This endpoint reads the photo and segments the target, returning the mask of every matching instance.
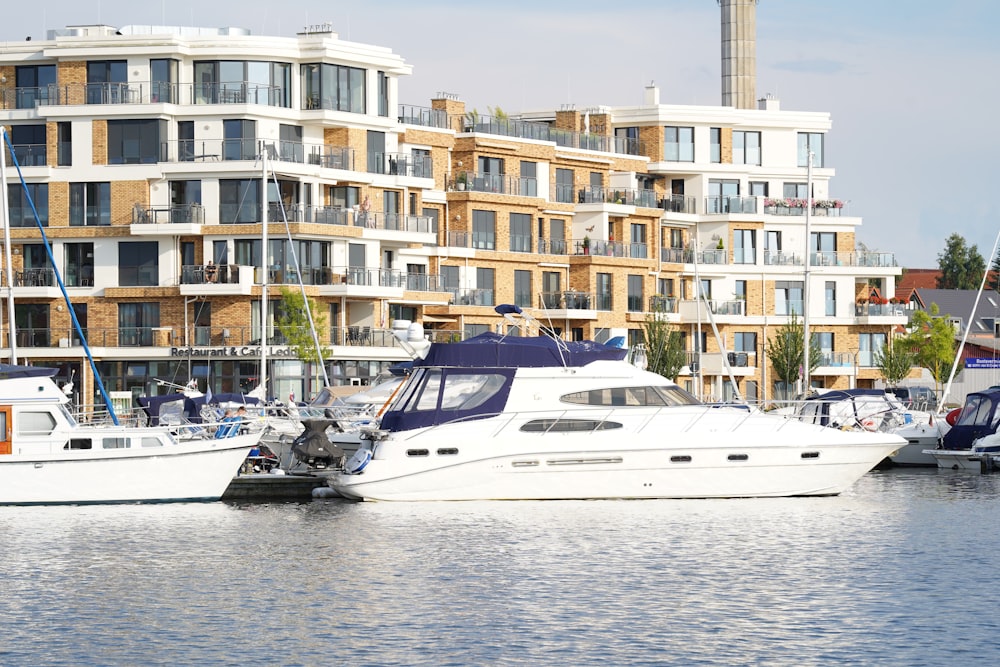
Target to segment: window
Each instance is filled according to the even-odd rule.
[[[159,303],[138,302],[136,303],[119,303],[118,308],[119,346],[151,346],[153,342],[152,329],[160,326]]]
[[[389,79],[385,72],[378,70],[378,115],[384,117],[389,116]]]
[[[94,283],[94,246],[93,242],[75,243],[64,243],[64,275],[66,287],[91,287]]]
[[[744,302],[744,314],[746,314],[745,306],[747,299],[747,280],[736,280],[735,283],[734,295],[735,299]]]
[[[26,304],[16,303],[14,316],[17,333],[17,341],[19,345],[27,347],[47,347],[51,345],[50,335],[49,304]]]
[[[684,241],[683,230],[674,228],[670,230],[670,248],[675,249],[683,249]]]
[[[798,149],[797,154],[799,167],[807,167],[809,153],[813,152],[813,167],[824,167],[824,147],[825,135],[821,133],[798,133]]]
[[[236,119],[225,119],[223,123],[223,160],[253,160],[257,159],[256,122],[252,120]]]
[[[628,312],[641,312],[644,310],[643,299],[643,277],[639,275],[629,275],[627,278],[627,287],[628,291],[627,298],[627,308]]]
[[[244,179],[219,179],[219,214],[220,222],[224,224],[261,222],[262,218],[261,211],[260,180]]]
[[[819,232],[811,234],[810,245],[813,254],[810,261],[814,265],[832,265],[836,264],[837,257],[836,252],[836,234],[833,232]]]
[[[494,306],[494,280],[495,270],[491,268],[476,267],[477,285],[476,305]]]
[[[349,209],[360,204],[360,188],[355,186],[333,186],[329,188],[330,206]]]
[[[370,130],[366,132],[367,154],[367,171],[371,173],[385,174],[388,166],[386,157],[386,137],[384,132]]]
[[[739,187],[740,185],[739,181],[734,179],[709,179],[709,196],[707,202],[707,213],[711,214],[726,213],[730,212],[731,208],[735,212],[740,211],[740,203],[738,198],[740,193]]]
[[[148,119],[144,120],[107,120],[108,131],[107,156],[108,164],[153,164],[159,161],[161,141],[166,139],[167,133],[165,120]]]
[[[733,131],[733,164],[761,165],[761,133],[757,131]]]
[[[734,332],[733,351],[751,354],[755,354],[757,350],[757,334],[754,332]]]
[[[365,99],[365,69],[322,63],[302,64],[300,72],[302,96],[301,104],[303,109],[321,109],[366,114]]]
[[[749,184],[749,192],[750,196],[757,196],[768,197],[768,182],[752,181]]]
[[[531,272],[526,270],[514,270],[514,304],[523,307],[531,307],[532,297]]]
[[[520,161],[519,195],[533,197],[537,196],[537,163],[532,161]]]
[[[43,123],[36,125],[13,125],[10,129],[10,139],[18,162],[22,167],[31,166],[43,166],[47,165],[46,148],[46,127]],[[2,150],[6,151],[7,147],[3,145]]]
[[[546,271],[542,273],[542,302],[541,307],[546,308],[559,308],[561,303],[561,273],[553,271]]]
[[[808,198],[808,192],[807,183],[789,182],[783,183],[783,198],[791,198],[804,199]]]
[[[195,61],[194,66],[195,104],[253,104],[290,107],[290,90],[291,66],[286,63],[255,61]]]
[[[510,213],[510,250],[513,252],[531,252],[532,248],[531,227],[532,216],[528,214],[518,213]]]
[[[496,234],[495,211],[473,210],[473,223],[472,236],[473,248],[479,249],[496,250],[495,236]]]
[[[825,281],[825,316],[836,316],[836,282],[832,281]]]
[[[597,273],[595,277],[596,297],[596,306],[598,310],[608,311],[612,310],[612,274],[608,273]]]
[[[458,294],[460,286],[459,277],[459,266],[440,265],[439,269],[443,288],[447,291],[451,292],[453,297],[453,301],[457,303],[459,294]]]
[[[123,287],[132,286],[158,286],[158,242],[119,242],[118,247],[119,256],[118,267],[118,285]]]
[[[40,412],[20,412],[17,416],[17,435],[30,435],[34,436],[50,434],[55,429],[57,422],[51,413],[38,411]]]
[[[802,316],[803,312],[803,283],[800,281],[776,281],[775,286],[775,315],[793,315]]]
[[[756,230],[744,229],[737,229],[733,231],[733,262],[737,264],[754,264],[756,260],[755,242]]]
[[[70,226],[107,226],[111,224],[111,185],[108,181],[103,183],[69,183],[70,200],[69,221]]]
[[[622,154],[635,155],[639,154],[640,141],[639,140],[639,127],[618,127],[614,129],[615,152]]]
[[[479,182],[476,183],[474,189],[478,191],[493,192],[505,192],[505,184],[504,175],[505,169],[504,160],[500,158],[488,157],[479,156],[478,161]]]
[[[551,252],[555,254],[566,254],[565,225],[565,221],[562,219],[551,218],[549,224],[549,239]]]
[[[175,89],[178,79],[179,60],[170,59],[150,59],[150,103],[169,103],[178,101],[178,96]]]
[[[57,162],[58,166],[72,166],[72,123],[68,122],[57,122]]]
[[[303,131],[302,126],[282,124],[279,127],[279,143],[278,152],[279,158],[283,161],[300,163],[304,162]]]
[[[23,186],[19,183],[10,183],[7,187],[10,223],[10,227],[36,227],[36,222],[31,206],[32,201],[42,226],[48,226],[48,183],[29,183]]]
[[[431,151],[427,149],[421,149],[413,148],[411,153],[413,164],[413,176],[423,178],[433,178],[433,165],[431,155]]]
[[[50,96],[56,94],[55,86],[57,82],[57,71],[55,64],[15,66],[15,79],[16,109],[34,109],[36,105],[48,103]]]
[[[174,223],[194,223],[199,224],[204,222],[204,217],[201,213],[201,180],[179,180],[169,182],[170,194],[170,221]]]
[[[664,128],[664,161],[694,162],[694,127],[678,127],[668,126]]]
[[[629,256],[633,258],[639,258],[644,259],[648,258],[648,249],[646,241],[646,225],[638,223],[632,223],[630,226],[630,241]]]
[[[715,163],[721,163],[721,128],[710,128],[710,162]]]
[[[824,366],[831,366],[835,365],[834,350],[834,334],[831,332],[817,332],[810,335],[811,341],[813,345],[820,349],[819,365]]]
[[[574,200],[574,174],[573,170],[556,168],[556,183],[555,202],[572,203]]]
[[[201,150],[196,150],[194,130],[194,121],[178,121],[177,127],[178,137],[178,154],[177,159],[180,161],[192,161],[201,155]]]
[[[91,61],[87,63],[87,104],[116,104],[128,102],[127,69],[127,61],[122,60],[114,61]]]

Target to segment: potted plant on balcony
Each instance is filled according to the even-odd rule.
[[[466,190],[467,182],[468,178],[467,173],[463,171],[458,174],[455,181],[457,190],[462,191]]]
[[[583,254],[588,256],[590,253],[590,240],[589,236],[585,236],[582,242]]]

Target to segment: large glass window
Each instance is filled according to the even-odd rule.
[[[694,127],[678,127],[668,126],[664,128],[664,160],[669,161],[694,162]]]
[[[49,304],[25,304],[17,303],[15,307],[15,320],[18,344],[27,347],[49,347],[51,343],[49,315]]]
[[[521,160],[520,164],[519,193],[522,196],[537,196],[537,162]]]
[[[290,90],[291,66],[287,63],[252,61],[203,61],[194,63],[195,95],[195,104],[217,104],[221,103],[254,104],[286,107],[290,107]]]
[[[721,128],[710,128],[710,162],[715,163],[721,163]]]
[[[42,124],[34,124],[32,125],[13,125],[10,129],[10,138],[18,163],[22,166],[43,166],[47,165],[46,146],[46,126]],[[7,146],[2,146],[3,151],[7,150]]]
[[[63,247],[64,257],[64,279],[67,287],[91,287],[94,283],[94,245],[91,241],[81,243],[65,243]]]
[[[221,223],[225,224],[236,223],[253,223],[262,221],[260,190],[260,180],[248,179],[220,179],[219,184],[220,208],[219,214]]]
[[[813,152],[813,167],[824,167],[824,147],[825,135],[821,133],[798,133],[797,152],[798,160],[797,164],[801,167],[808,167],[808,153]]]
[[[596,306],[598,310],[608,311],[612,310],[612,274],[608,273],[597,273],[595,278],[596,296]]]
[[[256,137],[256,122],[252,120],[238,119],[226,119],[223,123],[224,138],[223,145],[223,160],[255,160],[258,155]]]
[[[311,63],[302,65],[300,69],[302,97],[301,105],[303,109],[321,109],[366,114],[365,99],[365,69],[325,63]]]
[[[523,307],[531,307],[532,303],[531,271],[523,270],[514,270],[514,301],[515,305]]]
[[[204,222],[203,212],[201,208],[202,201],[201,186],[201,180],[178,180],[169,182],[171,202],[170,221],[177,223],[193,223],[200,224]]]
[[[172,59],[150,59],[150,103],[169,103],[179,101],[175,87],[178,81],[178,75],[179,61]]]
[[[7,187],[9,207],[10,227],[36,227],[35,212],[37,212],[40,223],[44,227],[48,225],[48,183],[28,183],[23,186],[19,183],[10,183]],[[33,202],[35,211],[30,207]]]
[[[127,61],[123,60],[113,61],[91,61],[87,63],[87,104],[118,104],[131,101],[128,99],[127,72]]]
[[[107,226],[111,224],[111,185],[109,181],[99,183],[69,183],[70,200],[69,221],[70,226]]]
[[[801,317],[803,314],[803,283],[800,281],[776,281],[775,286],[775,315],[795,315]]]
[[[876,365],[875,353],[882,350],[887,344],[887,334],[883,333],[861,333],[859,336],[859,342],[858,365],[864,367],[872,367]]]
[[[709,179],[709,196],[707,202],[707,213],[727,213],[731,210],[737,213],[740,209],[740,202],[738,198],[740,193],[740,184],[738,180],[732,179]]]
[[[493,211],[477,210],[473,210],[473,235],[472,240],[473,244],[473,248],[491,250],[496,250],[496,224],[495,219],[496,213]]]
[[[510,213],[510,250],[513,252],[531,252],[532,248],[531,229],[532,216],[528,214],[516,213]]]
[[[107,120],[108,142],[107,147],[109,164],[152,164],[159,161],[161,142],[167,137],[167,120],[144,119],[142,120]]]
[[[495,270],[491,268],[476,267],[477,287],[476,305],[494,306],[495,278]]]
[[[808,198],[808,190],[807,183],[791,182],[783,183],[783,198],[804,199]]]
[[[754,264],[756,260],[755,242],[756,230],[744,229],[737,229],[733,231],[733,262],[737,264]]]
[[[119,286],[158,286],[158,242],[119,242],[118,246],[119,254],[118,268],[119,274]]]
[[[761,133],[757,131],[733,131],[733,164],[761,165]]]
[[[34,65],[16,66],[15,70],[16,90],[16,109],[30,109],[39,104],[46,104],[52,96],[56,95],[55,86],[57,79],[57,71],[55,63],[45,65]]]
[[[160,326],[160,308],[159,303],[146,302],[118,303],[119,346],[153,346],[153,329]]]
[[[556,183],[555,202],[572,203],[574,200],[574,170],[557,168],[556,171]]]
[[[627,279],[627,287],[628,291],[627,298],[627,310],[630,312],[641,312],[644,310],[643,299],[643,277],[639,275],[629,275]]]

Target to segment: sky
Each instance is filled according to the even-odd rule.
[[[994,33],[1000,22],[1000,3],[995,0],[837,0],[833,1],[761,0],[757,7],[757,98],[771,93],[785,110],[830,112],[833,122],[826,144],[827,164],[835,169],[829,196],[847,201],[847,214],[863,218],[856,237],[868,250],[893,253],[900,267],[936,268],[949,236],[957,232],[989,262],[1000,231],[1000,195],[993,192],[1000,138],[994,113],[1000,106],[1000,44]],[[720,8],[715,0],[632,0],[622,7],[604,0],[509,0],[500,3],[442,0],[405,1],[263,0],[145,0],[36,0],[20,11],[6,11],[0,23],[0,42],[46,37],[46,30],[95,23],[248,28],[254,34],[292,36],[305,26],[329,22],[342,39],[390,48],[414,68],[400,84],[401,104],[427,107],[438,92],[449,92],[483,113],[498,106],[509,114],[573,105],[577,108],[642,104],[645,85],[656,83],[663,104],[719,105],[721,101]]]

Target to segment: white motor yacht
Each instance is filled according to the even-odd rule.
[[[342,496],[355,499],[400,501],[503,499],[704,498],[838,495],[886,457],[907,443],[902,437],[890,433],[838,430],[735,405],[703,405],[674,382],[625,362],[626,350],[591,342],[570,342],[544,337],[521,337],[484,334],[463,342],[432,345],[374,428],[367,432],[365,444],[327,483]]]

